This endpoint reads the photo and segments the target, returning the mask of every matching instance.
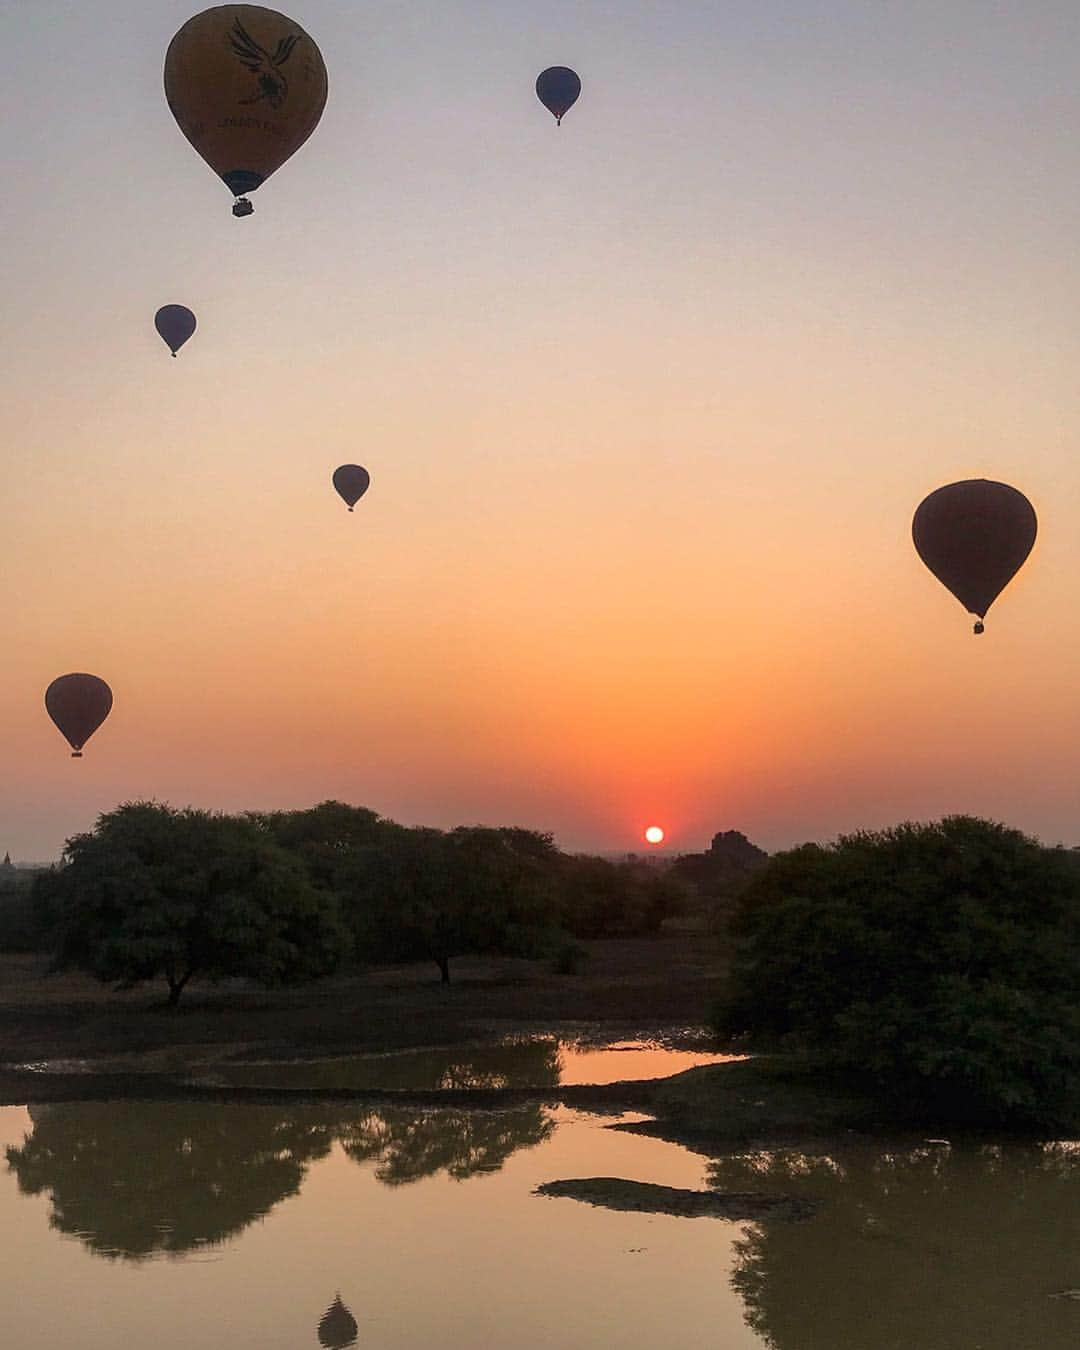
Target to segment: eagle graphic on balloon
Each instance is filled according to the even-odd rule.
[[[251,97],[240,100],[244,105],[258,102],[265,98],[275,110],[280,108],[288,93],[288,81],[280,69],[287,61],[300,37],[297,33],[281,38],[272,56],[253,39],[238,17],[228,37],[229,43],[243,65],[257,77],[257,90]]]

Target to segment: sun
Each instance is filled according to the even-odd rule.
[[[649,844],[658,845],[664,841],[665,837],[665,831],[660,826],[654,825],[648,827],[645,831],[644,837]]]

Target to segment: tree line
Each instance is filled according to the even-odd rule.
[[[35,878],[30,894],[35,944],[53,951],[56,969],[78,968],[120,988],[163,978],[175,1006],[190,981],[242,977],[269,986],[319,979],[348,963],[433,962],[448,983],[453,959],[467,954],[554,955],[565,961],[581,938],[653,935],[688,903],[689,883],[639,861],[566,854],[557,849],[550,834],[514,827],[415,828],[402,826],[367,809],[331,801],[306,810],[230,815],[147,802],[127,803],[101,816],[92,830],[68,839],[60,864]]]

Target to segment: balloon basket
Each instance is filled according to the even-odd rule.
[[[247,198],[241,197],[236,200],[232,207],[232,212],[235,217],[240,218],[252,215],[254,208],[251,202]]]

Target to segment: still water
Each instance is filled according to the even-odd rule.
[[[1080,1150],[1075,1146],[958,1148],[939,1143],[739,1154],[710,1162],[676,1144],[605,1128],[606,1119],[532,1104],[501,1112],[117,1102],[0,1109],[0,1285],[0,1320],[6,1345],[110,1350],[147,1345],[159,1350],[339,1350],[350,1344],[396,1350],[490,1346],[699,1350],[1072,1350],[1080,1341],[1080,1300],[1053,1295],[1080,1289]],[[820,1205],[810,1220],[745,1222],[625,1212],[532,1194],[545,1181],[601,1175],[678,1187],[796,1194]]]
[[[674,1049],[659,1043],[635,1040],[598,1045],[554,1036],[515,1036],[492,1042],[293,1062],[217,1064],[200,1079],[236,1085],[406,1090],[548,1087],[662,1078],[695,1067],[740,1058],[703,1050]]]

